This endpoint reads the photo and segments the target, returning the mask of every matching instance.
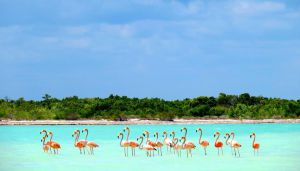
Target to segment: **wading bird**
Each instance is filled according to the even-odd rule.
[[[131,147],[132,156],[135,156],[135,149],[140,145],[138,143],[132,140],[128,140],[130,135],[130,129],[131,128],[127,127],[123,129],[124,134],[126,130],[128,131],[127,134],[126,141],[129,142],[129,147]]]
[[[45,144],[45,140],[47,136],[46,134],[44,137],[42,137],[41,141],[43,146],[43,150],[44,152],[48,152],[49,148],[50,148],[49,145]]]
[[[139,149],[147,151],[146,152],[147,157],[151,157],[151,151],[155,151],[153,150],[157,151],[155,150],[157,149],[152,146],[147,144],[143,145],[142,146],[143,140],[143,136],[139,136],[141,137],[137,138],[137,142],[140,138],[141,140],[141,141],[139,145]]]
[[[88,141],[87,139],[88,135],[88,129],[86,128],[82,130],[82,134],[85,130],[86,134],[85,140],[86,142],[86,147],[87,145],[90,149],[90,154],[94,154],[94,148],[100,147],[99,146],[99,145],[92,141]]]
[[[81,141],[78,141],[80,135],[80,131],[79,130],[75,130],[72,135],[73,138],[76,134],[76,136],[74,142],[74,146],[80,150],[80,154],[82,154],[82,149],[84,149],[85,145],[85,143]]]
[[[235,135],[234,132],[231,132],[232,139],[231,140],[231,144],[230,142],[232,149],[233,147],[235,156],[237,156],[236,154],[236,150],[237,151],[240,158],[239,148],[241,147],[241,144],[234,140]]]
[[[189,153],[192,158],[192,154],[191,150],[196,148],[197,147],[193,144],[195,143],[190,142],[186,142],[186,137],[184,136],[182,136],[180,140],[181,142],[182,140],[182,149],[185,149],[187,153],[187,158],[189,155]]]
[[[125,158],[127,155],[128,157],[128,148],[130,145],[131,144],[127,141],[122,139],[124,138],[124,136],[122,132],[120,132],[117,137],[118,137],[118,139],[120,139],[120,147],[123,147],[124,149]],[[121,140],[120,138],[121,137]]]
[[[195,131],[198,132],[199,131],[200,132],[199,143],[204,149],[205,153],[206,156],[207,154],[206,148],[209,146],[209,142],[206,140],[201,140],[202,136],[202,130],[203,129],[199,128]]]
[[[154,142],[150,140],[149,139],[149,133],[146,129],[146,131],[144,131],[143,136],[146,137],[146,144],[152,146],[152,147],[156,147],[156,146],[155,142]],[[154,150],[152,150],[153,154],[154,157]]]
[[[56,154],[58,154],[58,149],[62,148],[61,147],[59,143],[52,141],[53,135],[53,133],[51,132],[49,132],[49,135],[51,135],[50,140],[50,147],[53,148],[54,153],[55,155],[55,151],[56,149]]]
[[[255,149],[257,151],[257,155],[258,155],[258,151],[260,147],[260,144],[255,142],[256,138],[256,134],[254,133],[253,132],[250,136],[251,139],[253,137],[252,147],[254,151],[254,156],[255,154]]]
[[[168,137],[168,135],[166,131],[164,131],[162,137],[164,137],[163,143],[164,143],[165,146],[166,144],[167,150],[168,152],[170,147],[170,151],[172,147],[172,142]]]
[[[175,150],[179,158],[180,156],[181,158],[181,151],[183,147],[182,148],[182,144],[177,143],[179,142],[178,138],[176,138],[173,140],[173,144],[174,152]]]
[[[157,131],[154,135],[155,138],[156,136],[155,145],[156,149],[157,147],[158,155],[160,154],[162,157],[162,149],[163,143],[159,141],[158,140],[158,133]]]
[[[223,156],[223,151],[222,146],[223,148],[223,144],[220,140],[219,142],[218,140],[220,136],[220,133],[218,132],[217,131],[214,135],[214,137],[216,137],[215,143],[214,144],[215,146],[218,150],[218,156],[219,154],[219,149],[221,149],[222,153]]]

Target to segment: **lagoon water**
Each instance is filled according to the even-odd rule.
[[[123,149],[119,147],[119,141],[116,136],[124,127],[124,125],[110,125],[96,126],[86,125],[79,126],[75,125],[63,126],[0,126],[0,171],[31,170],[46,171],[51,170],[59,171],[78,170],[129,171],[144,170],[142,171],[159,170],[168,170],[177,171],[188,170],[193,171],[206,170],[284,170],[293,171],[300,170],[300,124],[207,124],[205,125],[131,125],[131,134],[130,139],[135,139],[145,130],[149,130],[152,140],[154,131],[159,131],[160,142],[162,140],[161,133],[165,130],[168,132],[175,130],[177,137],[182,135],[179,128],[187,127],[188,131],[187,139],[194,142],[197,146],[193,153],[193,158],[186,158],[186,154],[184,150],[181,158],[167,151],[163,147],[163,157],[157,156],[151,158],[147,158],[144,151],[136,150],[136,157],[124,157]],[[213,135],[215,131],[219,131],[222,135],[221,139],[224,143],[224,132],[235,131],[236,138],[242,145],[240,158],[233,157],[228,146],[224,146],[224,156],[218,156],[217,151],[213,145],[214,139]],[[95,149],[95,155],[80,155],[79,150],[74,148],[73,144],[74,140],[71,135],[75,129],[82,129],[89,128],[89,139],[99,143],[101,148]],[[62,147],[58,155],[48,154],[43,152],[40,140],[41,136],[39,133],[42,129],[51,130],[54,134],[53,140],[59,142]],[[203,155],[203,149],[197,144],[199,135],[195,131],[200,126],[203,130],[203,138],[209,140],[210,144],[207,157]],[[252,141],[249,136],[254,131],[257,135],[257,141],[262,145],[258,156],[254,156],[251,146]]]

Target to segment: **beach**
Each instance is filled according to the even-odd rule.
[[[259,120],[243,119],[239,120],[233,119],[175,119],[172,121],[151,120],[135,119],[129,119],[126,121],[121,121],[99,120],[17,120],[2,120],[0,121],[0,125],[143,125],[148,124],[152,125],[159,124],[164,124],[168,125],[177,124],[249,124],[272,123],[300,123],[300,119],[263,119]]]

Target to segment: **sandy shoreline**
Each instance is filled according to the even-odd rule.
[[[300,119],[271,119],[253,120],[245,119],[241,120],[227,119],[196,119],[190,120],[180,119],[176,119],[173,121],[169,121],[149,120],[131,119],[127,121],[119,121],[97,120],[37,120],[33,121],[27,120],[18,121],[12,120],[2,120],[0,121],[0,125],[124,125],[141,124],[139,125],[148,124],[247,124],[258,123],[256,124],[263,123],[300,123]]]

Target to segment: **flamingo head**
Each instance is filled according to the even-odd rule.
[[[44,131],[47,135],[47,131],[44,129],[40,131],[40,133],[41,135]]]
[[[202,131],[202,130],[203,129],[199,128],[195,130],[197,131],[195,132]]]
[[[228,135],[228,139],[230,137],[229,133],[226,133],[224,137],[226,139]]]
[[[182,136],[179,141],[181,142],[183,140],[187,138],[184,136]]]
[[[50,131],[50,132],[47,133],[51,135],[52,135],[54,134]]]
[[[234,135],[234,132],[231,132],[230,135]]]
[[[187,128],[185,126],[183,129],[182,127],[180,131],[182,132],[183,130],[187,130]]]
[[[149,133],[146,129],[146,131],[144,131],[143,136],[149,135]]]
[[[129,131],[130,130],[129,127],[125,127],[124,129],[124,133],[126,129],[127,130]]]
[[[143,136],[141,136],[137,138],[137,142],[139,139],[143,139]]]
[[[72,137],[75,137],[73,136],[77,134],[77,130],[75,130],[72,135]]]
[[[82,134],[84,131],[88,131],[88,129],[86,128],[82,130]]]
[[[155,132],[154,137],[156,137],[157,136],[158,138],[158,132]]]
[[[117,137],[119,140],[120,136],[123,136],[123,134],[124,133],[120,132]]]
[[[251,139],[253,135],[254,138],[256,136],[255,132],[254,134],[253,132],[250,136]]]
[[[219,132],[218,133],[217,131],[214,135],[214,137],[221,134]]]
[[[45,137],[46,139],[45,135],[43,138],[42,136],[41,142],[45,141]]]

